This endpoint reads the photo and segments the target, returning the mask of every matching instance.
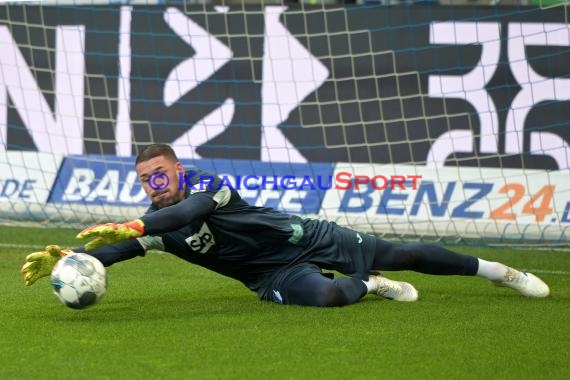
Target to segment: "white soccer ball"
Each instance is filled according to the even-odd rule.
[[[101,262],[94,257],[84,253],[73,253],[59,260],[54,267],[51,274],[51,282],[54,293],[61,303],[73,309],[81,309],[95,304],[99,302],[106,292],[107,286],[107,276],[105,268]]]

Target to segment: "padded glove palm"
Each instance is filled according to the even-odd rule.
[[[26,285],[31,285],[41,278],[50,275],[51,272],[56,263],[63,257],[74,252],[68,249],[63,250],[57,245],[47,245],[44,251],[36,252],[30,254],[26,257],[26,261],[20,270],[23,274]]]
[[[144,223],[139,219],[125,223],[109,223],[96,225],[86,228],[77,235],[77,238],[82,240],[86,239],[95,238],[86,244],[84,248],[88,251],[107,245],[116,243],[121,241],[140,237],[144,235]]]

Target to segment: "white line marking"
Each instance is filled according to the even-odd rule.
[[[41,250],[46,247],[44,246],[37,245],[23,244],[1,243],[0,243],[0,247],[4,248],[33,249],[37,249]]]
[[[570,275],[570,272],[566,271],[552,270],[530,269],[525,269],[522,271],[529,272],[535,274],[545,274],[562,275],[566,276]]]
[[[25,244],[1,243],[0,244],[0,248],[16,248],[21,249],[40,250],[44,250],[45,246]],[[531,269],[521,269],[522,271],[529,272],[535,274],[546,274],[557,275],[570,276],[570,271],[554,270]]]

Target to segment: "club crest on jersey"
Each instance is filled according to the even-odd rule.
[[[209,228],[207,224],[204,222],[201,227],[199,231],[191,236],[185,240],[186,242],[193,251],[199,253],[206,253],[215,243],[214,237]]]

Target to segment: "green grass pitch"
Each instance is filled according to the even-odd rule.
[[[26,254],[53,242],[72,247],[76,231],[0,227],[0,277],[3,282],[0,323],[0,379],[216,379],[225,378],[248,379],[371,379],[570,379],[570,254],[566,252],[460,247],[455,249],[488,259],[502,261],[515,267],[535,270],[552,288],[548,299],[527,299],[508,289],[498,288],[479,278],[439,277],[406,272],[390,273],[389,277],[412,282],[420,291],[420,301],[413,303],[397,303],[369,296],[349,307],[326,309],[283,306],[262,302],[238,282],[186,263],[170,255],[155,253],[109,267],[109,289],[101,304],[85,310],[72,310],[61,305],[51,293],[49,282],[45,278],[31,287],[25,287],[19,270]]]

